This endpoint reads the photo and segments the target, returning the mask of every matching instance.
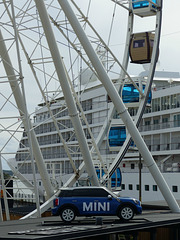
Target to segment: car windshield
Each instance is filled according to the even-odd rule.
[[[111,191],[110,190],[106,188],[106,190],[109,194],[110,195],[117,199],[119,199],[116,194]]]

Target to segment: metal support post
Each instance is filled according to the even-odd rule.
[[[4,201],[5,210],[6,216],[6,220],[10,220],[9,210],[7,197],[5,183],[3,171],[2,166],[1,154],[0,156],[0,173],[2,182],[2,186]]]
[[[142,168],[142,163],[141,158],[141,154],[139,154],[139,200],[142,201],[142,170],[141,172]]]
[[[38,215],[38,217],[41,217],[40,208],[39,198],[39,194],[37,184],[35,168],[34,158],[32,146],[32,140],[30,132],[31,131],[30,126],[30,116],[28,115],[26,102],[24,84],[23,79],[21,62],[19,50],[18,37],[16,26],[14,9],[13,0],[10,1],[11,4],[12,16],[14,31],[16,46],[17,50],[17,54],[19,66],[20,78],[22,85],[22,96],[24,103],[25,108],[23,109],[25,110],[24,115],[25,119],[27,119],[27,130],[26,128],[29,144],[29,148],[31,159],[31,163],[33,175],[34,186],[34,190],[36,202],[36,206]]]
[[[0,199],[0,222],[3,222],[3,216],[2,209],[1,200],[1,196]]]
[[[85,51],[96,71],[100,80],[104,86],[116,108],[117,112],[119,113],[121,118],[128,130],[144,160],[160,190],[166,201],[167,201],[168,205],[173,212],[180,212],[180,208],[175,199],[159,169],[154,160],[143,139],[134,123],[116,89],[111,80],[107,74],[102,64],[94,50],[91,44],[83,30],[81,26],[70,5],[67,0],[58,0],[59,3],[70,23],[75,32]]]
[[[67,74],[61,57],[57,45],[52,28],[50,23],[48,14],[44,4],[44,1],[40,0],[35,0],[36,5],[42,24],[44,31],[51,53],[56,70],[61,86],[68,109],[69,113],[76,135],[80,148],[86,167],[89,177],[93,185],[99,186],[99,183],[95,169],[93,165],[92,158],[90,153],[82,126],[80,120],[76,105],[75,104],[70,87],[68,81]]]

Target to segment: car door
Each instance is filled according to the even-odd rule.
[[[73,191],[73,195],[72,202],[74,206],[78,209],[79,213],[81,216],[92,215],[92,214],[94,210],[94,199],[91,194],[89,189],[85,189],[86,188],[82,189],[76,189]]]
[[[112,196],[110,197],[108,191],[107,193],[104,189],[98,188],[100,189],[83,189],[83,192],[82,189],[81,189],[76,192],[75,203],[75,204],[79,211],[80,215],[86,215],[84,216],[92,215],[90,216],[103,215],[115,215],[116,213],[117,206],[119,205],[119,202],[114,198]]]
[[[97,198],[98,202],[97,207],[97,213],[103,215],[116,215],[117,209],[118,208],[120,203],[117,197],[116,199],[112,193],[111,195],[111,192],[105,190],[107,189],[101,188],[103,189],[99,189],[96,193]]]

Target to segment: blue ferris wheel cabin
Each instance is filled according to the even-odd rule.
[[[146,1],[142,0],[144,1],[132,0],[133,9],[144,8],[149,7],[150,2],[148,1]],[[152,0],[153,3],[157,4],[157,0]],[[156,6],[152,4],[152,7],[154,7]]]
[[[113,126],[115,127],[111,127],[109,133],[108,137],[108,141],[109,147],[114,149],[115,151],[115,148],[119,148],[119,147],[123,146],[124,143],[126,139],[126,130],[125,126]],[[135,147],[134,141],[131,141],[131,145],[129,146],[134,147]]]
[[[115,151],[115,150],[119,149],[119,147],[123,146],[124,142],[125,142],[127,133],[126,132],[126,127],[123,125],[117,125],[113,126],[113,124],[110,128],[108,135],[108,141],[109,147],[111,151]],[[122,93],[122,99],[125,104],[139,103],[140,99],[139,98],[139,92],[135,87],[133,84],[126,84],[123,86]],[[147,101],[148,106],[151,102],[152,98],[152,92],[150,91]],[[135,144],[133,140],[132,139],[130,147],[135,147]],[[144,94],[145,87],[144,83],[142,86],[142,91]],[[137,86],[139,87],[139,85],[137,82]]]
[[[111,177],[110,179],[111,181],[111,188],[117,188],[121,186],[122,178],[122,176],[120,168],[118,167],[114,172]],[[96,172],[99,180],[104,174],[105,174],[103,169],[100,170],[100,169],[96,167]]]
[[[122,99],[124,103],[128,103],[139,102],[139,92],[135,87],[133,84],[125,84],[123,88],[122,95]],[[152,94],[150,90],[149,96],[147,102],[149,104],[150,104],[152,99]],[[145,85],[142,86],[143,90],[143,94],[144,93],[145,87]],[[139,87],[139,84],[136,85]]]

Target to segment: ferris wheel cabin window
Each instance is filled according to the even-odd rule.
[[[144,8],[149,7],[149,3],[150,5],[149,1],[147,1],[141,0],[143,1],[132,0],[133,4],[132,2],[133,8],[133,9],[140,8]],[[157,0],[152,0],[153,3],[157,3]],[[154,7],[156,6],[152,4],[152,7]]]
[[[109,146],[122,146],[126,138],[126,130],[124,126],[117,126],[115,127],[111,127],[110,131],[109,132],[108,140],[109,142]]]
[[[145,45],[145,40],[143,39],[139,40],[137,40],[133,42],[133,48],[138,48],[146,46]]]

